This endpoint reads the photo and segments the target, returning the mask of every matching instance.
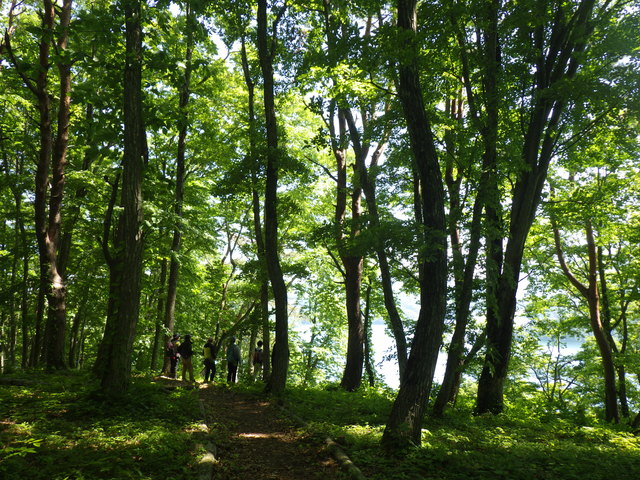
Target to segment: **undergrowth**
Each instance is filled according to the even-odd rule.
[[[470,409],[452,409],[443,419],[426,418],[423,427],[422,445],[397,455],[389,455],[380,448],[380,441],[393,400],[391,393],[367,390],[351,393],[335,390],[311,390],[300,388],[290,388],[286,396],[287,408],[307,421],[312,432],[318,435],[329,435],[342,445],[349,456],[370,480],[438,479],[443,480],[611,480],[637,480],[640,476],[640,439],[620,427],[606,425],[580,426],[559,418],[520,418],[504,415],[473,416]]]
[[[640,439],[619,426],[600,424],[578,425],[562,418],[549,416],[532,417],[514,409],[510,415],[474,416],[467,402],[438,419],[425,418],[422,444],[393,457],[380,448],[380,441],[393,401],[393,392],[367,389],[349,393],[334,387],[308,389],[290,386],[281,398],[287,409],[306,421],[309,433],[319,437],[330,436],[339,443],[369,480],[437,479],[442,480],[637,480],[640,476]],[[116,403],[109,403],[96,394],[98,388],[88,376],[77,373],[32,374],[28,385],[0,385],[0,478],[8,480],[72,480],[194,478],[194,465],[201,453],[198,446],[205,433],[199,430],[199,410],[195,391],[182,389],[166,390],[147,378],[135,378],[127,396]],[[251,386],[233,385],[235,389],[263,396],[261,384]]]
[[[8,480],[36,480],[151,479],[166,478],[181,479],[194,478],[193,467],[198,455],[198,406],[196,392],[182,389],[164,389],[145,378],[134,378],[128,393],[116,402],[104,400],[97,392],[97,385],[88,375],[74,372],[55,374],[30,373],[26,385],[0,385],[0,478]]]

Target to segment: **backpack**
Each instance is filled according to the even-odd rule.
[[[203,350],[203,354],[205,359],[207,358],[212,359],[215,357],[215,348],[213,344],[208,343],[204,346]]]

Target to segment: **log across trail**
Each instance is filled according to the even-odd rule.
[[[257,395],[236,391],[223,385],[200,386],[199,393],[201,402],[212,439],[214,460],[211,465],[211,478],[217,480],[244,480],[248,479],[275,480],[326,480],[346,478],[321,438],[311,437],[298,429],[292,420],[287,418],[279,408]]]

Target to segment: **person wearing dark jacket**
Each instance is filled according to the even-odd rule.
[[[241,354],[239,346],[236,343],[236,339],[232,335],[227,351],[227,365],[228,369],[227,382],[230,383],[236,383],[237,379],[237,372],[238,366],[241,360]]]
[[[195,382],[193,370],[192,360],[193,352],[192,344],[190,335],[185,335],[183,341],[178,348],[178,352],[182,361],[182,381],[186,381],[186,377],[187,371],[189,374],[189,382]]]

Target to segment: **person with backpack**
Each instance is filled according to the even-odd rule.
[[[203,348],[204,364],[204,382],[207,383],[214,380],[215,375],[216,371],[214,349],[213,338],[209,337]]]
[[[264,356],[263,347],[263,341],[259,340],[253,354],[252,360],[253,366],[253,376],[254,382],[258,372],[262,371],[263,365],[263,354]]]
[[[227,382],[230,383],[236,383],[237,379],[237,372],[238,366],[241,360],[241,354],[239,346],[235,343],[236,341],[235,337],[232,336],[226,353],[227,355],[227,369],[228,367]]]
[[[176,379],[176,374],[178,359],[178,350],[180,335],[178,334],[173,334],[171,338],[168,341],[165,348],[165,356],[168,358],[170,367],[169,372],[170,377]]]
[[[178,353],[182,361],[182,381],[186,381],[186,375],[188,372],[189,376],[190,382],[195,382],[193,370],[192,360],[193,352],[192,344],[190,335],[185,335],[184,342],[179,345],[178,349]]]

